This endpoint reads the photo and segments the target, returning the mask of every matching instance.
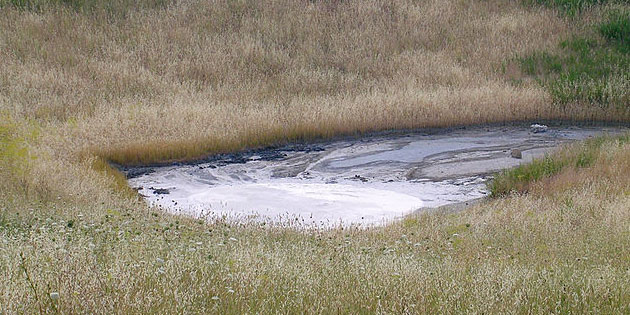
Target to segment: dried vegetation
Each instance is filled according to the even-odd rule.
[[[208,223],[158,212],[126,193],[125,181],[103,161],[133,164],[194,158],[211,153],[284,142],[387,129],[429,127],[542,118],[628,120],[627,108],[571,101],[558,106],[554,94],[515,62],[539,52],[562,55],[561,41],[586,32],[583,26],[605,18],[597,7],[570,18],[550,8],[524,5],[515,1],[400,0],[392,1],[248,1],[113,1],[0,0],[0,313],[56,312],[78,313],[255,312],[423,312],[630,313],[630,210],[629,145],[609,139],[596,149],[598,158],[578,170],[568,167],[531,185],[527,195],[512,194],[456,214],[419,214],[381,228],[308,231],[246,223],[228,224],[219,218]]]

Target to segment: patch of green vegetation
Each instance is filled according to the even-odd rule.
[[[419,220],[415,217],[414,217],[408,216],[410,217],[405,217],[402,221],[402,223],[403,227],[408,228],[410,228],[415,227],[419,225]]]
[[[11,7],[27,11],[39,12],[53,8],[69,8],[79,12],[87,13],[104,12],[111,17],[119,16],[117,17],[125,16],[130,10],[137,9],[158,9],[167,7],[173,1],[171,0],[83,0],[0,0],[0,8],[7,7]]]
[[[91,167],[95,170],[102,174],[111,178],[111,188],[116,191],[121,193],[126,196],[134,198],[134,197],[138,197],[137,191],[131,188],[128,184],[125,175],[113,167],[106,161],[100,157],[96,157],[92,162]]]
[[[529,56],[519,58],[519,63],[523,72],[536,78],[551,94],[555,103],[561,106],[565,106],[569,104],[580,104],[605,108],[612,107],[619,110],[630,110],[630,50],[629,46],[630,30],[630,10],[612,10],[606,20],[597,25],[597,29],[602,38],[574,37],[561,43],[562,53],[557,55],[546,52],[537,52]]]
[[[544,177],[547,177],[558,173],[568,164],[566,160],[556,159],[550,156],[546,156],[545,158],[534,161],[528,164],[504,171],[488,184],[489,191],[492,197],[497,197],[502,196],[514,191],[526,191],[528,186],[532,183]]]
[[[615,0],[524,0],[525,5],[541,5],[552,8],[556,8],[565,14],[569,16],[574,16],[587,9],[596,5],[599,5],[616,2]]]
[[[611,43],[616,45],[617,50],[626,54],[630,53],[630,10],[613,10],[609,13],[608,20],[598,26],[599,33]]]
[[[470,224],[466,223],[462,223],[464,224],[453,225],[446,227],[445,230],[446,235],[449,237],[455,234],[461,234],[469,230]]]
[[[563,66],[562,59],[558,56],[553,55],[546,52],[537,52],[529,56],[521,58],[519,60],[522,70],[526,73],[530,75],[541,75],[547,72],[552,72],[557,73],[562,71]]]
[[[0,165],[4,168],[15,172],[24,170],[24,164],[29,160],[29,154],[25,145],[25,141],[16,136],[16,131],[17,125],[7,115],[1,118],[3,121],[0,125]]]
[[[614,138],[599,137],[588,140],[567,150],[561,151],[553,155],[548,155],[541,159],[535,160],[530,163],[512,169],[506,170],[498,174],[495,179],[488,183],[488,187],[491,197],[498,197],[503,196],[512,192],[526,192],[533,183],[541,179],[552,176],[559,173],[567,167],[584,168],[591,166],[597,159],[602,146],[606,143],[616,141],[621,144],[630,142],[630,135],[626,135]]]
[[[0,178],[3,178],[0,182],[0,190],[7,189],[2,186],[7,185],[26,190],[28,189],[27,180],[32,163],[37,157],[28,149],[28,144],[36,140],[39,136],[39,128],[37,124],[32,121],[17,121],[12,119],[12,117],[6,114],[0,113]],[[19,125],[27,125],[28,127],[21,126]]]

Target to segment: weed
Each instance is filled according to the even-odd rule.
[[[630,54],[630,9],[617,9],[610,12],[607,20],[603,22],[599,25],[599,31],[602,36],[613,43],[619,51],[626,54]]]
[[[590,8],[598,5],[602,5],[611,2],[616,2],[613,0],[523,0],[524,3],[528,5],[536,4],[558,9],[564,14],[568,16],[575,16]]]
[[[0,0],[0,8],[7,7],[11,7],[26,11],[39,12],[39,13],[60,8],[68,8],[77,12],[88,13],[90,14],[103,12],[110,17],[122,18],[133,10],[163,8],[167,7],[173,0],[142,0],[138,1],[128,0],[41,0]]]
[[[531,186],[541,179],[555,175],[561,172],[567,168],[585,168],[594,164],[598,157],[601,149],[604,144],[614,142],[622,144],[628,140],[628,135],[618,137],[610,138],[604,136],[586,140],[582,143],[568,147],[544,158],[535,160],[530,163],[519,166],[513,169],[506,170],[497,175],[492,181],[488,183],[488,188],[492,197],[497,197],[504,196],[512,192],[527,192]]]
[[[607,42],[600,42],[594,38],[579,36],[564,41],[560,44],[563,54],[556,55],[544,51],[534,53],[528,56],[519,58],[521,68],[526,74],[534,76],[549,92],[557,105],[564,106],[576,103],[580,103],[590,106],[606,108],[610,107],[622,111],[630,111],[630,76],[630,57],[627,39],[630,35],[630,16],[627,11],[615,10],[610,13],[607,19],[598,25],[598,29]]]
[[[30,289],[34,296],[40,314],[43,314],[43,310],[40,301],[36,284],[34,282],[29,273],[29,270],[26,264],[26,259],[23,253],[21,251],[20,253],[20,267],[24,273],[26,279]]]

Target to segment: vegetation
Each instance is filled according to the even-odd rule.
[[[577,35],[560,43],[561,52],[555,54],[544,51],[535,53],[519,59],[521,67],[526,74],[536,76],[543,86],[547,88],[555,103],[561,106],[565,106],[569,104],[582,103],[586,106],[611,107],[628,111],[630,102],[630,41],[630,10],[624,7],[609,10],[603,15],[607,16],[600,22],[592,27],[597,30],[599,34]]]
[[[624,8],[624,9],[613,10],[609,12],[609,15],[607,20],[599,25],[599,31],[603,37],[614,45],[617,50],[626,54],[630,53],[630,11]]]
[[[620,2],[622,1],[608,0],[524,0],[523,2],[530,5],[535,4],[539,5],[543,5],[547,7],[559,9],[562,13],[572,17],[576,16],[584,11],[599,5],[603,5],[609,3]]]
[[[231,224],[218,219],[208,224],[191,218],[167,215],[138,203],[113,198],[79,202],[71,196],[49,202],[32,201],[15,195],[1,199],[2,248],[0,264],[3,309],[11,312],[52,311],[56,308],[62,312],[205,312],[230,313],[283,311],[288,312],[493,312],[545,313],[550,311],[566,313],[573,312],[627,313],[630,296],[629,213],[630,180],[624,170],[630,169],[630,143],[606,138],[598,147],[591,165],[581,169],[565,168],[554,177],[538,182],[529,194],[496,199],[454,214],[436,213],[414,215],[380,228],[364,230],[352,228],[321,231],[302,231],[289,225],[285,227],[251,223]],[[566,150],[566,155],[580,155],[581,148],[576,146]],[[50,300],[51,293],[59,293],[59,300]]]
[[[621,1],[584,6],[570,16],[554,5],[589,1],[558,1],[529,6],[509,1],[406,0],[294,1],[183,1],[90,1],[0,0],[0,243],[0,313],[280,312],[293,313],[420,312],[629,313],[630,183],[630,145],[624,139],[603,139],[567,148],[548,159],[499,176],[496,193],[527,190],[528,194],[508,194],[457,213],[417,214],[379,228],[359,229],[303,230],[296,221],[283,224],[230,223],[216,217],[210,222],[170,214],[149,207],[124,185],[124,179],[106,163],[140,164],[183,159],[269,144],[388,129],[447,126],[530,119],[590,119],[628,121],[627,4]]]
[[[93,0],[0,0],[0,8],[7,7],[14,8],[19,10],[40,13],[44,12],[48,10],[53,10],[63,8],[70,9],[76,12],[91,14],[95,13],[100,14],[104,13],[111,18],[119,18],[124,16],[132,11],[140,9],[162,9],[174,2],[171,0],[144,0],[140,1],[128,0],[109,0],[105,1]]]
[[[100,8],[90,14],[74,12],[65,5],[52,5],[37,14],[7,5],[2,10],[0,43],[2,106],[17,122],[27,116],[42,124],[44,146],[64,156],[97,155],[116,162],[128,164],[192,158],[210,153],[278,142],[377,130],[445,126],[540,118],[623,119],[626,115],[576,105],[561,109],[551,106],[548,93],[535,82],[516,86],[507,81],[498,69],[506,57],[550,48],[573,32],[568,22],[549,9],[524,9],[520,4],[500,1],[461,3],[452,0],[420,2],[346,1],[286,1],[269,4],[258,1],[220,1],[212,6],[203,1],[180,1],[159,9],[130,8],[124,14],[111,17]]]
[[[552,154],[545,157],[512,169],[506,170],[496,176],[494,180],[489,183],[488,188],[492,197],[500,197],[512,192],[526,192],[530,189],[532,185],[536,185],[541,179],[546,179],[561,172],[567,168],[571,168],[572,171],[591,166],[597,159],[601,153],[602,145],[607,144],[613,141],[618,144],[622,145],[630,141],[630,136],[626,135],[613,139],[608,139],[603,137],[587,140],[581,143],[557,151]]]

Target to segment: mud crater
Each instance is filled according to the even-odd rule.
[[[603,133],[617,134],[629,131],[627,127],[588,127],[566,126],[553,127],[543,130],[525,125],[451,129],[430,133],[414,133],[372,136],[359,139],[342,139],[326,143],[289,145],[282,147],[211,156],[195,163],[129,168],[123,169],[128,177],[130,185],[138,190],[150,204],[162,207],[170,211],[201,217],[223,216],[274,221],[297,221],[305,225],[330,225],[345,224],[374,225],[395,219],[417,210],[465,202],[481,198],[487,194],[486,183],[497,171],[517,166],[543,156],[555,147],[567,142],[586,139]]]

